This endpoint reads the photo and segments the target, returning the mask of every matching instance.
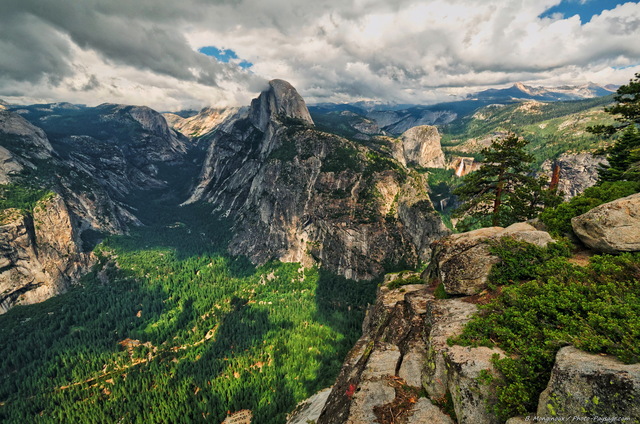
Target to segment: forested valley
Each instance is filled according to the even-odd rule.
[[[374,299],[376,283],[352,282],[317,269],[303,269],[299,264],[275,262],[256,268],[244,258],[227,255],[228,223],[214,219],[207,205],[177,206],[181,200],[173,195],[175,188],[188,182],[188,172],[166,166],[161,175],[171,181],[168,188],[136,193],[131,199],[144,225],[131,230],[129,235],[107,237],[95,250],[99,263],[66,293],[39,304],[17,307],[0,317],[0,421],[13,423],[40,422],[129,422],[133,423],[220,422],[231,412],[250,408],[257,423],[281,423],[299,401],[332,384],[348,350],[360,335],[366,305]]]

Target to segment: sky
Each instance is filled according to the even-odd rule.
[[[248,104],[266,85],[267,80],[278,78],[289,81],[309,103],[369,100],[421,104],[452,100],[462,95],[488,88],[503,88],[520,81],[536,86],[627,83],[640,69],[640,3],[611,0],[158,0],[0,0],[0,99],[13,103],[43,103],[64,101],[94,105],[106,102],[145,105],[162,111]]]

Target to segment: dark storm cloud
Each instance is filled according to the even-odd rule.
[[[34,16],[24,15],[16,15],[0,13],[0,28],[2,28],[2,37],[0,41],[0,80],[12,81],[12,80],[36,82],[46,79],[55,84],[62,78],[73,73],[73,68],[69,62],[70,46],[68,39]]]
[[[86,1],[64,0],[52,1],[30,0],[4,0],[0,5],[3,33],[0,48],[0,69],[5,78],[33,82],[45,78],[55,84],[64,77],[72,74],[70,41],[82,49],[96,51],[105,61],[117,65],[124,65],[185,81],[192,81],[215,88],[222,79],[231,79],[248,84],[257,77],[242,72],[234,66],[220,63],[193,50],[178,25],[187,21],[198,18],[198,8],[190,6],[189,2],[137,0],[133,1]]]

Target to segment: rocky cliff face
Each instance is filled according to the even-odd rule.
[[[196,115],[187,118],[183,118],[177,115],[169,113],[163,114],[168,123],[172,128],[186,136],[192,138],[200,137],[209,133],[217,127],[233,116],[238,112],[238,108],[231,107],[227,108],[204,108]]]
[[[71,282],[80,276],[92,261],[91,254],[82,252],[77,227],[63,200],[59,195],[52,194],[37,203],[32,214],[26,214],[16,209],[9,209],[0,212],[0,313],[4,313],[14,305],[37,303],[66,290]]]
[[[186,139],[169,128],[162,116],[149,108],[106,104],[93,108],[61,104],[24,107],[19,110],[20,114],[10,111],[0,111],[0,160],[3,164],[0,174],[0,184],[34,185],[50,189],[53,194],[46,202],[40,202],[31,213],[9,210],[0,211],[4,218],[0,238],[0,275],[2,312],[16,304],[35,303],[62,292],[88,268],[92,258],[84,250],[91,251],[91,242],[83,247],[83,233],[123,233],[132,225],[139,225],[135,207],[131,202],[133,193],[166,186],[167,182],[158,178],[159,166],[183,164],[189,146]]]
[[[422,125],[410,129],[404,132],[401,137],[405,161],[408,164],[422,167],[441,168],[445,168],[445,157],[440,144],[440,136],[436,127],[426,125]]]
[[[497,400],[492,389],[479,383],[479,377],[487,371],[497,376],[490,360],[493,354],[504,355],[500,350],[482,347],[474,348],[448,345],[447,339],[458,335],[477,309],[475,305],[460,299],[436,299],[426,284],[414,284],[391,290],[384,285],[379,290],[376,303],[369,310],[363,326],[363,335],[350,352],[317,421],[318,424],[367,423],[454,423],[453,419],[439,408],[450,399],[459,423],[495,423],[498,419],[485,408]],[[396,275],[387,276],[385,284],[397,278],[407,278],[411,275]],[[423,388],[428,397],[419,397]]]
[[[585,189],[595,185],[598,179],[598,170],[600,166],[607,163],[605,158],[601,156],[594,156],[589,153],[580,153],[576,154],[570,153],[560,155],[555,161],[548,160],[543,163],[542,168],[543,173],[550,178],[553,172],[554,165],[559,166],[560,170],[558,189],[560,193],[564,194],[565,200],[582,193]]]
[[[429,241],[447,232],[429,201],[422,179],[388,157],[384,157],[366,147],[337,136],[315,130],[303,100],[287,82],[276,80],[254,101],[249,109],[219,128],[212,141],[199,182],[188,201],[205,200],[213,204],[217,212],[234,219],[236,231],[229,248],[233,254],[245,254],[258,264],[273,259],[301,262],[306,265],[320,263],[339,274],[356,279],[369,279],[383,272],[385,266],[413,264],[420,258],[427,259]],[[421,231],[417,228],[429,228],[432,232]]]

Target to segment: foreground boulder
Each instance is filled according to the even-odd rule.
[[[587,247],[605,253],[616,253],[628,251],[640,251],[640,192],[596,207],[584,214],[572,219],[571,223],[574,232]]]
[[[538,416],[577,417],[627,417],[640,419],[640,364],[626,365],[611,356],[605,355],[588,354],[573,347],[569,346],[561,349],[556,356],[556,361],[547,387],[540,396],[537,413]]]
[[[445,291],[449,294],[472,295],[479,293],[486,288],[488,276],[493,265],[499,262],[499,258],[490,252],[490,242],[499,240],[504,237],[511,237],[517,240],[545,247],[549,243],[554,241],[548,233],[538,230],[528,223],[516,223],[506,228],[498,227],[483,228],[465,233],[451,235],[434,243],[431,264],[427,271],[429,278],[436,278],[443,284]]]

